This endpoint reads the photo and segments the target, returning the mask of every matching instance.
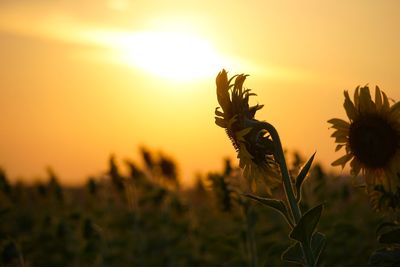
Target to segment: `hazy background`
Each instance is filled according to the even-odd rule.
[[[266,105],[257,118],[267,120],[276,126],[286,147],[291,150],[299,150],[307,156],[317,149],[317,159],[327,166],[341,154],[334,154],[334,146],[326,120],[335,117],[344,118],[343,104],[343,89],[353,90],[357,85],[378,85],[393,99],[400,100],[399,66],[400,62],[400,2],[363,0],[355,1],[167,1],[90,0],[84,1],[24,0],[14,1],[1,0],[0,8],[0,164],[12,178],[36,179],[42,175],[46,166],[52,166],[64,183],[77,184],[88,176],[105,171],[109,153],[115,153],[119,160],[129,157],[138,160],[138,146],[144,145],[152,150],[160,150],[173,157],[179,164],[181,177],[188,180],[197,172],[221,168],[223,156],[236,157],[232,147],[223,130],[214,124],[214,110],[217,105],[214,80],[218,70],[225,68],[232,74],[244,72],[251,75],[245,85],[259,95],[252,100]]]

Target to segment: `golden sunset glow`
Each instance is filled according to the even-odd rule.
[[[400,0],[305,0],[199,1],[177,0],[0,0],[0,267],[62,267],[141,266],[151,267],[210,266],[305,266],[400,266],[400,53]]]
[[[222,157],[236,158],[224,133],[214,126],[215,92],[215,77],[222,68],[226,69],[229,76],[240,73],[251,74],[246,84],[258,97],[250,100],[265,106],[256,119],[271,121],[277,127],[288,150],[301,150],[305,155],[317,150],[317,159],[327,166],[336,158],[330,142],[326,120],[336,114],[341,104],[341,92],[358,85],[379,84],[394,99],[400,99],[398,72],[400,39],[397,26],[400,22],[398,2],[351,1],[346,3],[311,1],[304,3],[293,1],[218,2],[164,1],[95,0],[79,1],[0,1],[0,115],[0,125],[4,125],[0,134],[0,165],[8,171],[13,179],[35,180],[40,178],[45,166],[53,166],[64,180],[71,183],[80,183],[87,175],[101,173],[110,153],[115,153],[120,161],[125,157],[137,157],[138,146],[143,145],[166,152],[175,157],[180,166],[182,180],[191,181],[195,173],[221,168]]]
[[[176,81],[189,81],[213,75],[219,66],[223,65],[223,61],[212,46],[210,42],[206,40],[190,34],[191,33],[173,32],[141,32],[139,33],[123,36],[112,42],[112,46],[119,52],[119,60],[131,66],[140,68],[157,76]]]

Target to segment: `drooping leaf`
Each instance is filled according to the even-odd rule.
[[[309,171],[315,156],[316,152],[314,152],[314,153],[303,167],[297,177],[295,181],[296,189],[296,198],[297,202],[299,202],[301,198],[301,188],[304,181]]]
[[[260,197],[250,194],[245,194],[245,196],[251,199],[255,200],[264,205],[272,208],[276,210],[282,214],[288,223],[289,225],[293,227],[293,223],[291,219],[287,208],[285,204],[282,200],[273,199],[269,198]]]
[[[297,224],[293,229],[290,234],[290,238],[300,242],[304,242],[310,244],[311,239],[312,235],[314,232],[319,221],[323,208],[323,204],[321,204],[313,208],[303,215]]]

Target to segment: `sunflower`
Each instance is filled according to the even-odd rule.
[[[367,187],[367,191],[372,195],[376,194],[377,190],[388,192],[398,192],[400,183],[400,101],[391,105],[386,94],[377,87],[375,90],[375,101],[372,100],[368,86],[356,87],[353,101],[351,100],[347,91],[344,91],[345,100],[344,105],[349,121],[335,118],[328,121],[336,131],[330,136],[334,137],[337,144],[336,151],[345,148],[345,155],[333,162],[333,166],[344,166],[350,161],[351,173],[354,177],[358,176],[361,172],[365,179]]]
[[[243,170],[244,175],[254,186],[254,181],[262,180],[266,182],[268,192],[279,183],[276,164],[273,158],[274,148],[273,142],[266,132],[255,118],[255,113],[264,106],[260,105],[249,106],[249,100],[250,96],[254,96],[250,89],[244,89],[243,85],[247,75],[242,74],[233,76],[228,80],[227,71],[223,70],[217,75],[216,82],[217,99],[222,110],[221,112],[218,106],[215,110],[215,123],[219,126],[225,129],[228,136],[232,142],[240,160],[239,165]]]

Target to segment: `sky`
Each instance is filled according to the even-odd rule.
[[[400,2],[395,0],[379,1],[365,0],[343,1],[210,1],[148,0],[144,1],[122,0],[18,0],[2,0],[0,4],[0,148],[0,165],[12,180],[34,181],[44,179],[46,166],[51,166],[65,184],[80,184],[90,175],[99,175],[106,170],[109,156],[113,152],[120,164],[128,157],[140,163],[139,147],[144,146],[153,151],[161,151],[177,161],[181,178],[188,183],[196,173],[222,169],[224,158],[229,157],[237,163],[235,153],[224,131],[214,124],[214,109],[218,105],[215,92],[215,77],[223,67],[231,74],[242,73],[251,74],[244,85],[258,94],[251,101],[266,105],[257,115],[257,119],[269,121],[277,128],[285,147],[290,151],[298,150],[306,157],[317,151],[316,159],[330,171],[330,163],[342,154],[334,152],[334,144],[327,120],[334,117],[345,118],[343,107],[343,90],[353,91],[356,86],[368,84],[373,88],[377,85],[392,99],[400,100],[400,79],[398,74],[400,38]]]

